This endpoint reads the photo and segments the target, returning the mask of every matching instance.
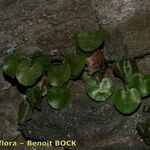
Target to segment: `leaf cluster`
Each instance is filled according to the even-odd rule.
[[[85,58],[81,56],[77,56],[77,55],[73,53],[69,53],[64,60],[60,63],[54,60],[52,61],[50,55],[43,54],[42,52],[36,52],[29,58],[23,58],[16,53],[12,54],[5,58],[3,65],[3,70],[5,75],[14,80],[18,80],[16,84],[20,84],[21,86],[25,87],[26,101],[22,101],[22,102],[19,107],[18,123],[24,125],[25,122],[31,119],[32,115],[31,115],[34,109],[41,110],[42,108],[42,102],[44,97],[46,97],[49,105],[53,108],[56,109],[60,109],[64,108],[67,104],[71,96],[71,92],[69,88],[67,88],[67,83],[71,80],[78,79],[76,78],[80,77],[83,71],[85,63]]]
[[[95,30],[81,29],[77,37],[77,49],[76,53],[68,53],[61,63],[52,59],[50,55],[43,54],[42,52],[36,52],[29,58],[23,58],[16,53],[12,54],[5,58],[3,66],[3,70],[6,75],[13,79],[16,79],[18,83],[16,84],[20,84],[26,88],[26,101],[22,101],[19,107],[19,112],[18,123],[24,125],[27,121],[31,119],[32,115],[31,115],[34,109],[41,110],[43,98],[46,97],[48,103],[52,108],[57,109],[61,109],[65,107],[69,102],[71,95],[70,87],[68,88],[69,81],[73,81],[82,77],[83,82],[84,81],[87,94],[96,102],[103,102],[105,101],[114,94],[113,103],[117,110],[121,113],[125,115],[130,115],[134,113],[139,107],[143,98],[150,95],[150,75],[141,75],[138,70],[136,63],[133,59],[125,60],[120,60],[114,63],[112,66],[114,74],[121,79],[124,85],[125,89],[118,89],[116,92],[114,89],[114,85],[113,81],[110,77],[105,75],[105,72],[102,72],[100,67],[108,67],[102,64],[106,64],[105,59],[99,60],[96,54],[102,55],[102,51],[96,52],[101,47],[104,40],[104,34],[101,29]],[[86,60],[92,64],[90,67],[96,67],[96,71],[89,74],[85,68]],[[143,130],[142,124],[139,129]]]
[[[127,115],[134,113],[137,110],[141,103],[142,98],[146,97],[150,95],[150,75],[141,75],[138,71],[136,63],[133,59],[128,59],[130,60],[122,60],[114,63],[113,66],[114,72],[122,79],[125,89],[126,90],[119,89],[115,92],[114,99],[114,104],[118,111],[124,114],[128,114]]]

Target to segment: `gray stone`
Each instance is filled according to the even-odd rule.
[[[12,4],[10,5],[0,6],[1,14],[1,28],[0,32],[1,36],[0,42],[1,48],[0,52],[2,53],[9,49],[8,43],[11,44],[16,43],[15,50],[19,51],[22,55],[26,56],[32,53],[37,50],[42,50],[48,53],[52,51],[56,50],[62,53],[69,51],[75,50],[76,46],[76,36],[78,32],[82,27],[82,25],[85,26],[93,27],[97,26],[96,21],[95,15],[93,7],[93,2],[90,0],[81,1],[67,0],[68,1],[60,0],[53,0],[55,1],[44,0],[30,1],[26,0],[21,2]],[[3,57],[3,55],[0,56]]]
[[[130,57],[137,57],[137,62],[142,73],[150,73],[149,62],[150,43],[149,45],[150,25],[150,0],[65,0],[13,0],[0,0],[0,65],[1,65],[5,56],[17,50],[21,54],[26,57],[34,52],[34,51],[39,50],[55,55],[60,53],[65,54],[69,51],[75,51],[76,47],[76,37],[78,32],[82,27],[97,28],[99,23],[100,23],[105,33],[105,42],[104,51],[106,59],[114,61],[121,58]],[[26,128],[20,128],[25,135],[30,138],[40,139],[63,138],[75,138],[78,142],[81,150],[86,149],[118,149],[147,149],[147,147],[138,135],[136,131],[136,123],[144,119],[141,113],[142,106],[149,101],[147,100],[142,101],[142,105],[138,112],[130,117],[119,114],[113,106],[112,99],[110,99],[104,103],[96,103],[89,98],[85,92],[83,82],[76,82],[72,89],[72,98],[68,105],[64,110],[58,111],[51,109],[45,100],[43,104],[43,108],[42,112],[34,112],[33,120],[27,123]],[[18,106],[22,97],[17,94],[19,92],[14,88],[10,88],[9,84],[2,78],[2,74],[0,74],[0,98],[1,102],[0,107],[1,127],[0,132],[1,138],[6,138],[10,139],[15,137],[13,133],[17,133],[17,116]],[[145,57],[141,59],[144,55]]]
[[[15,141],[18,143],[17,147],[14,148],[16,150],[37,150],[63,150],[63,148],[59,147],[60,148],[54,147],[48,147],[50,148],[44,147],[37,147],[29,146],[31,147],[26,146],[26,141],[22,135],[20,131],[18,131],[18,109],[19,105],[23,99],[23,95],[19,94],[18,90],[14,86],[10,88],[6,88],[7,84],[4,79],[2,73],[0,69],[0,140],[9,141]],[[0,150],[6,149],[11,150],[9,149],[13,149],[12,147],[4,147],[0,146]],[[24,145],[23,145],[19,143],[24,143]]]
[[[84,84],[80,81],[77,82],[75,82],[72,88],[72,97],[70,101],[64,109],[60,110],[53,110],[48,104],[46,100],[44,100],[42,108],[42,112],[34,112],[32,120],[28,122],[24,127],[20,125],[20,129],[26,137],[36,139],[47,139],[51,140],[60,139],[68,139],[77,140],[77,147],[72,149],[82,150],[85,149],[97,148],[101,147],[101,149],[109,148],[122,147],[122,149],[128,148],[134,150],[142,148],[146,150],[147,148],[143,141],[142,141],[137,133],[136,128],[136,123],[144,119],[141,112],[143,106],[134,114],[131,116],[124,116],[120,114],[116,110],[113,104],[113,97],[103,103],[98,103],[91,100],[86,94]],[[117,89],[119,88],[120,80],[116,80]],[[142,103],[149,103],[149,98]]]
[[[26,0],[24,1],[16,1],[10,5],[7,5],[7,0],[5,4],[0,6],[1,13],[0,20],[0,26],[2,27],[0,31],[1,37],[0,43],[1,47],[0,53],[10,49],[10,45],[15,45],[15,49],[25,56],[30,54],[37,50],[42,50],[48,52],[48,53],[54,50],[56,50],[63,54],[69,51],[74,51],[76,48],[76,37],[78,32],[82,27],[82,26],[90,28],[96,28],[99,22],[104,30],[106,37],[104,50],[106,59],[111,60],[115,60],[119,59],[123,57],[138,57],[149,53],[150,46],[149,42],[150,28],[150,0],[111,0],[107,1],[103,0],[54,0],[52,1],[48,0],[44,0],[30,1]],[[2,4],[6,1],[1,1]]]
[[[143,74],[150,74],[150,55],[148,55],[146,56],[141,59],[136,59],[138,68],[139,68],[139,71]]]
[[[98,13],[98,17],[102,26],[104,29],[106,35],[105,46],[105,55],[107,59],[113,60],[117,60],[126,57],[124,58],[131,57],[138,57],[146,54],[150,54],[150,45],[149,41],[150,33],[150,1],[148,0],[110,0],[106,2],[105,0],[96,0],[96,9]]]

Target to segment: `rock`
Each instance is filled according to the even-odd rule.
[[[95,23],[96,17],[95,19],[94,13],[93,4],[91,0],[80,1],[66,0],[68,1],[60,0],[52,0],[54,1],[44,0],[31,1],[25,0],[27,1],[22,1],[9,5],[0,6],[1,12],[1,24],[2,30],[0,31],[1,37],[1,42],[0,40],[1,48],[0,53],[7,51],[10,48],[9,45],[15,43],[16,43],[15,50],[16,50],[23,55],[26,56],[32,53],[37,50],[42,50],[48,53],[51,53],[51,51],[56,51],[64,54],[68,51],[72,51],[76,49],[76,37],[79,30],[84,26],[93,27],[97,26],[96,21]],[[1,57],[5,57],[2,54]]]
[[[105,44],[105,55],[107,59],[113,60],[117,60],[126,57],[124,58],[131,57],[138,57],[146,54],[150,54],[150,46],[149,42],[150,28],[150,11],[149,7],[150,5],[150,1],[148,0],[117,0],[111,0],[107,1],[103,0],[96,0],[96,9],[98,12],[98,17],[102,26],[104,29],[106,37]]]
[[[140,59],[135,60],[137,61],[137,67],[138,65],[139,71],[143,74],[149,74],[150,72],[150,55],[148,55]]]
[[[0,140],[9,141],[14,141],[18,142],[18,146],[14,149],[18,150],[22,149],[23,150],[27,150],[31,149],[40,150],[46,149],[51,150],[63,150],[63,148],[57,148],[52,147],[48,148],[36,147],[37,148],[30,146],[32,147],[27,147],[26,144],[23,145],[19,143],[26,143],[26,141],[22,135],[20,131],[18,131],[18,108],[20,103],[23,99],[23,95],[19,94],[19,93],[15,86],[11,87],[6,85],[8,84],[3,77],[1,69],[0,71],[0,121]],[[12,149],[12,148],[13,147],[9,148]],[[2,150],[2,145],[1,148]]]
[[[150,44],[149,45],[150,25],[150,6],[150,0],[144,0],[86,0],[82,1],[78,0],[15,0],[0,0],[0,7],[0,66],[5,56],[15,51],[17,51],[26,57],[34,52],[34,51],[39,50],[55,55],[60,53],[65,54],[69,51],[75,51],[76,47],[76,37],[78,32],[82,27],[97,28],[99,22],[104,30],[106,36],[104,50],[105,56],[107,60],[115,60],[126,57],[136,57],[141,71],[144,73],[149,73],[149,55],[141,59],[142,56],[149,54]],[[127,149],[147,149],[147,148],[136,132],[135,127],[137,122],[144,119],[141,113],[142,106],[132,117],[120,115],[113,106],[111,99],[104,103],[94,103],[85,93],[83,82],[76,82],[72,89],[72,99],[68,105],[69,107],[61,111],[55,111],[49,107],[45,99],[43,104],[43,108],[42,112],[34,112],[33,120],[27,123],[26,128],[20,128],[26,137],[38,139],[65,138],[75,138],[80,144],[80,149],[90,149],[92,144],[92,149],[99,149],[99,147],[109,149],[113,146],[115,150],[117,147]],[[3,121],[0,126],[5,127],[0,130],[1,137],[14,137],[10,132],[11,132],[17,129],[17,108],[20,101],[17,89],[9,89],[9,84],[5,84],[5,80],[0,80],[0,88],[9,90],[5,92],[0,92],[1,99],[0,112]],[[148,101],[149,100],[143,100],[142,105]],[[130,143],[127,145],[124,143]]]
[[[112,137],[101,140],[96,140],[88,143],[85,147],[86,150],[97,150],[101,149],[102,150],[109,149],[107,150],[111,149],[115,149],[113,150],[117,149],[126,150],[126,149],[131,150],[148,150],[148,146],[147,148],[144,144],[143,146],[143,142],[142,140],[140,141],[135,138],[136,137],[122,136],[117,136],[119,137],[115,136],[117,137]]]
[[[0,125],[0,139],[9,139],[9,140],[14,138],[18,133],[18,129],[17,122],[18,112],[15,110],[18,110],[18,107],[21,97],[14,87],[11,87],[11,92],[9,91],[10,87],[10,85],[5,80],[2,72],[0,68],[0,120],[1,118]]]
[[[115,60],[119,59],[123,57],[138,57],[145,54],[149,53],[150,46],[149,42],[150,28],[150,12],[149,8],[150,4],[149,0],[111,0],[107,1],[103,0],[86,0],[82,1],[76,0],[55,0],[51,1],[47,0],[27,1],[15,0],[12,4],[10,0],[2,0],[1,3],[6,5],[0,5],[1,12],[0,21],[0,25],[3,29],[0,31],[1,37],[0,43],[1,47],[0,53],[10,50],[10,45],[15,45],[15,50],[19,51],[22,55],[26,56],[32,53],[37,50],[42,50],[47,52],[56,51],[64,54],[70,51],[74,51],[76,48],[76,37],[78,32],[82,27],[82,26],[90,28],[98,28],[98,21],[103,28],[106,36],[104,51],[107,60]]]
[[[0,0],[0,4],[2,5],[6,5],[9,6],[10,5],[18,2],[22,0],[12,0],[14,1],[10,0]]]
[[[97,103],[91,100],[86,94],[84,85],[81,81],[77,81],[72,88],[72,96],[71,100],[66,107],[62,110],[53,110],[48,104],[46,100],[44,100],[42,108],[42,112],[34,112],[34,115],[31,121],[27,122],[26,127],[20,126],[20,129],[24,135],[28,138],[37,139],[47,139],[51,140],[58,139],[68,139],[77,140],[78,147],[74,149],[82,150],[88,148],[96,147],[95,142],[100,143],[105,140],[105,144],[101,144],[102,149],[106,148],[110,146],[115,147],[118,145],[123,148],[127,148],[140,149],[140,147],[147,149],[146,145],[141,140],[137,133],[136,129],[136,125],[138,121],[142,120],[141,108],[136,113],[131,116],[124,116],[118,113],[114,107],[112,102],[112,98],[103,103]],[[116,83],[118,89],[119,87],[119,79]],[[128,141],[131,143],[128,145]]]

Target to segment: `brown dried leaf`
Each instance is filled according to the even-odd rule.
[[[99,70],[102,65],[105,61],[105,59],[103,53],[101,49],[97,49],[92,55],[91,57],[87,58],[86,59],[86,65],[85,70],[89,71],[88,72],[88,74],[93,74]]]

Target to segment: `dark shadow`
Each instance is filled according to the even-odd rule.
[[[18,91],[22,94],[25,95],[26,93],[26,91],[28,87],[26,87],[18,83],[17,86]]]
[[[103,41],[103,43],[98,47],[101,49],[103,49],[105,44],[105,41]]]
[[[16,86],[18,83],[17,79],[15,77],[14,79],[10,77],[3,72],[4,79],[9,82],[10,82],[12,86]]]

